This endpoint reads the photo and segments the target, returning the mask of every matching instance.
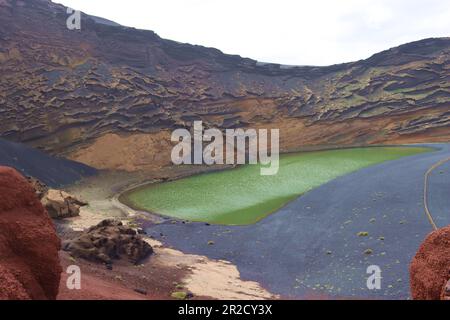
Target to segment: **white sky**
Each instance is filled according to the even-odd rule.
[[[405,43],[430,37],[450,36],[450,0],[270,0],[100,0],[52,0],[83,12],[112,20],[123,25],[154,31],[163,38],[216,48],[230,54],[236,54],[265,62],[300,65],[327,65],[364,59],[380,51]]]

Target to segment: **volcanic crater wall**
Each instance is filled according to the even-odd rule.
[[[259,63],[253,60],[225,54],[216,49],[190,45],[163,39],[153,32],[119,26],[86,15],[82,15],[81,30],[69,31],[66,26],[67,13],[64,7],[45,0],[1,0],[0,6],[0,137],[25,143],[90,164],[90,159],[95,158],[95,143],[104,136],[117,135],[124,139],[138,135],[159,135],[176,127],[190,127],[193,120],[203,120],[207,127],[276,127],[281,129],[282,150],[293,150],[304,146],[366,144],[392,142],[448,141],[450,137],[450,38],[428,39],[408,44],[379,53],[366,60],[327,67],[293,67]],[[150,151],[153,155],[165,150],[168,144],[163,144]],[[138,148],[130,148],[129,154],[137,152]]]

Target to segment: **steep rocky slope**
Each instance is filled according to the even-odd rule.
[[[259,63],[253,60],[224,54],[215,49],[190,45],[162,39],[153,32],[118,26],[100,19],[83,15],[80,30],[71,31],[66,28],[67,15],[64,7],[45,0],[0,0],[0,136],[30,144],[102,168],[115,168],[131,170],[169,163],[169,131],[176,127],[190,126],[193,120],[202,119],[207,126],[228,127],[276,127],[281,129],[282,149],[291,150],[306,146],[346,144],[367,144],[387,142],[446,141],[450,139],[450,38],[428,39],[404,45],[375,55],[367,60],[327,67],[295,67]],[[99,152],[107,144],[115,146]]]
[[[55,299],[58,292],[60,277],[62,271],[59,261],[58,252],[60,248],[60,242],[53,224],[47,213],[40,203],[34,191],[25,178],[12,168],[0,167],[0,299],[21,299]]]

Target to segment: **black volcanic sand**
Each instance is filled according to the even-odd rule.
[[[233,227],[168,221],[162,224],[149,227],[146,231],[155,238],[184,252],[205,255],[211,258],[228,260],[237,265],[244,279],[258,281],[270,291],[287,297],[300,298],[319,296],[345,298],[406,299],[410,298],[408,267],[420,244],[432,228],[424,213],[423,198],[424,175],[428,168],[442,159],[450,157],[450,144],[445,144],[427,145],[440,149],[437,151],[404,158],[370,167],[337,179],[302,196],[274,214],[254,225]],[[450,187],[450,164],[445,164],[432,173],[430,180],[430,208],[439,227],[450,224],[450,202],[448,194]],[[382,290],[368,290],[366,285],[367,277],[366,271],[369,265],[378,265],[382,271]],[[357,236],[361,232],[368,232],[368,236]]]
[[[80,163],[60,158],[50,156],[38,150],[26,146],[22,144],[10,142],[0,138],[0,165],[5,166],[13,167],[26,176],[33,176],[51,187],[57,187],[74,183],[84,177],[93,175],[97,173],[96,169],[90,167]]]

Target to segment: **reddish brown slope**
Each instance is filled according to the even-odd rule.
[[[450,298],[450,292],[444,292],[448,281],[450,281],[450,225],[448,227],[435,231],[428,236],[421,246],[412,262],[410,267],[411,287],[411,292],[413,299],[424,300],[438,300],[447,294]]]
[[[36,196],[34,191],[25,178],[13,169],[5,167],[0,167],[0,299],[55,299],[57,295],[61,270],[58,254],[60,247],[60,242],[52,222]]]

